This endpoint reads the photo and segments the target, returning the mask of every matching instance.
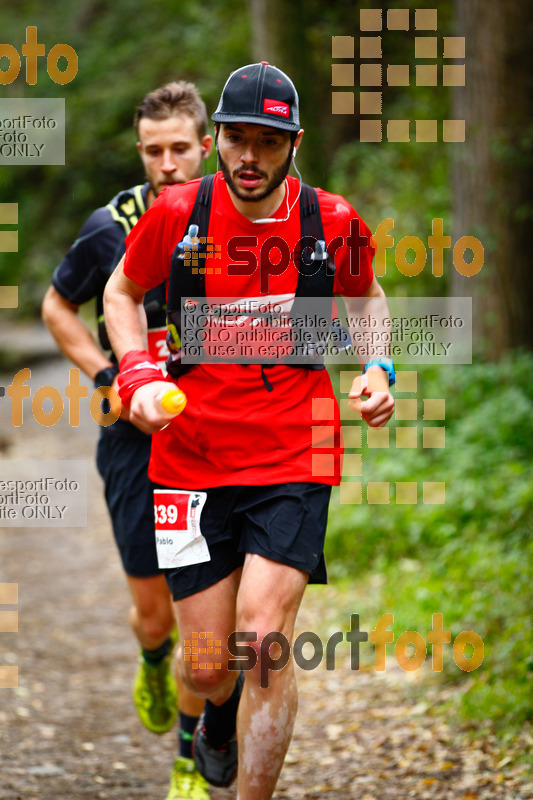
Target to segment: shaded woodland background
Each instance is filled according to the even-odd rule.
[[[373,230],[382,219],[393,217],[395,241],[408,234],[427,241],[433,218],[442,218],[453,243],[462,235],[478,236],[485,249],[485,265],[475,277],[463,280],[454,268],[448,250],[442,279],[431,276],[430,259],[420,275],[408,279],[396,269],[391,251],[382,284],[389,295],[473,296],[475,364],[456,367],[424,367],[419,370],[420,421],[423,397],[446,399],[446,449],[380,450],[363,448],[364,481],[446,481],[445,505],[332,505],[328,551],[331,576],[341,582],[368,586],[368,607],[351,610],[372,621],[388,611],[395,613],[394,631],[429,630],[432,613],[441,612],[453,638],[462,630],[475,630],[485,641],[485,663],[474,673],[460,673],[448,657],[442,679],[457,687],[450,704],[475,728],[493,729],[510,739],[531,720],[532,635],[531,626],[533,487],[533,340],[531,238],[533,211],[533,23],[527,0],[457,0],[453,2],[372,2],[301,0],[200,1],[58,0],[47,4],[25,0],[0,9],[0,40],[21,49],[27,25],[38,25],[38,39],[49,49],[58,42],[69,43],[79,54],[79,73],[69,85],[58,86],[47,76],[45,59],[41,59],[36,86],[26,86],[23,68],[15,83],[0,87],[0,97],[66,97],[66,166],[0,167],[0,202],[19,203],[19,252],[0,255],[0,285],[19,284],[20,305],[16,313],[1,311],[7,325],[36,316],[51,275],[88,214],[123,188],[139,182],[142,178],[131,124],[135,106],[146,92],[169,80],[184,78],[196,82],[211,114],[229,72],[248,62],[265,59],[290,73],[299,91],[304,138],[298,161],[305,181],[347,196]],[[359,113],[352,115],[331,115],[331,36],[355,36],[357,75],[360,8],[379,8],[418,8],[438,8],[438,36],[466,36],[466,87],[383,87],[383,119],[467,119],[465,143],[359,143]],[[409,32],[383,32],[384,62],[414,65],[413,25]],[[1,353],[6,371],[10,353]]]

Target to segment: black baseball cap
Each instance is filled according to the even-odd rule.
[[[242,67],[231,74],[225,85],[217,108],[211,119],[218,123],[242,123],[259,124],[294,132],[300,131],[298,94],[291,79],[283,72],[265,61]]]

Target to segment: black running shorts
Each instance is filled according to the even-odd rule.
[[[151,437],[124,437],[104,432],[99,439],[97,453],[97,466],[105,485],[105,496],[112,523],[114,534],[124,569],[127,575],[138,578],[151,577],[162,573],[158,566],[155,542],[153,496],[153,485],[147,475],[151,444]]]
[[[327,574],[323,551],[331,486],[311,482],[256,486],[234,486],[206,489],[207,498],[201,513],[200,528],[209,548],[211,559],[203,563],[166,570],[167,580],[175,600],[183,599],[205,589],[221,580],[243,564],[246,552],[258,554],[308,573],[310,583],[327,583]],[[154,488],[170,489],[164,486],[154,484]]]

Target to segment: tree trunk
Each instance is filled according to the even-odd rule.
[[[305,131],[298,157],[299,168],[305,181],[327,189],[328,185],[332,154],[341,139],[341,132],[347,128],[353,129],[352,136],[356,135],[356,117],[331,115],[331,39],[333,34],[346,31],[351,34],[358,29],[358,3],[350,3],[348,12],[339,14],[342,20],[338,25],[323,25],[324,10],[320,2],[305,0],[248,0],[252,37],[252,51],[255,61],[266,60],[286,72],[294,83],[299,95],[301,124]]]
[[[529,4],[524,0],[455,0],[456,35],[466,37],[466,86],[455,88],[453,96],[453,118],[466,120],[466,142],[455,144],[453,177],[454,191],[455,240],[464,235],[476,236],[484,246],[485,262],[480,272],[467,279],[454,270],[451,291],[452,295],[472,295],[474,320],[474,353],[496,359],[509,347],[533,348],[533,316],[530,305],[533,294],[533,275],[529,236],[533,213],[533,167],[532,80],[533,69],[532,24]]]

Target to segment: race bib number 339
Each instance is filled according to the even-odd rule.
[[[207,496],[205,492],[174,490],[165,490],[155,489],[154,496],[155,531],[157,555],[159,567],[163,569],[179,567],[200,563],[210,560],[209,550],[205,539],[201,531],[201,513]]]

